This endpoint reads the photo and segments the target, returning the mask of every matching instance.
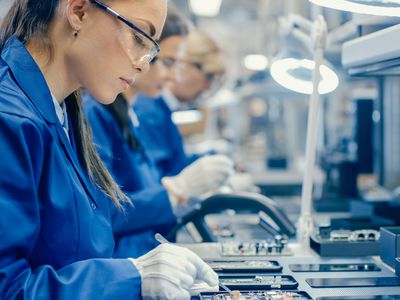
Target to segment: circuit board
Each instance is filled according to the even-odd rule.
[[[221,256],[237,256],[241,257],[252,256],[289,256],[293,254],[288,245],[286,239],[282,238],[276,238],[273,240],[249,241],[250,242],[234,242],[236,241],[221,243]]]
[[[307,300],[312,299],[307,293],[299,291],[250,291],[244,292],[234,291],[230,293],[226,292],[210,293],[200,294],[200,299],[203,300]]]
[[[360,230],[329,230],[323,229],[320,233],[319,237],[324,240],[334,242],[341,242],[345,241],[352,242],[368,242],[378,241],[380,238],[380,232],[375,230],[368,229]]]

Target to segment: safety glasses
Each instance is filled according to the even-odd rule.
[[[139,59],[149,63],[155,59],[157,55],[160,50],[160,46],[154,39],[141,29],[109,7],[103,4],[96,0],[90,0],[90,2],[99,8],[103,10],[109,14],[115,17],[129,27],[132,31],[131,37],[128,42],[125,40],[126,45],[131,55],[136,57]]]

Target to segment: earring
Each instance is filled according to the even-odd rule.
[[[72,34],[73,36],[75,39],[78,35],[79,31],[76,30],[75,32],[74,30]]]

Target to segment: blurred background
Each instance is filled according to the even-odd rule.
[[[325,62],[337,76],[338,82],[329,93],[321,95],[317,131],[317,166],[314,178],[315,183],[314,194],[315,199],[359,197],[361,193],[377,193],[378,197],[396,197],[396,187],[400,185],[400,106],[398,69],[396,62],[383,70],[379,66],[376,72],[370,72],[367,67],[378,65],[386,60],[386,52],[394,51],[388,43],[372,43],[371,53],[378,48],[380,52],[373,62],[364,63],[363,67],[354,66],[358,53],[356,48],[349,48],[344,59],[344,45],[360,37],[384,30],[399,23],[398,18],[358,14],[321,7],[306,0],[170,0],[196,27],[213,38],[222,52],[226,68],[223,78],[217,86],[197,100],[191,109],[198,109],[202,112],[201,117],[175,114],[174,120],[181,128],[188,152],[206,152],[210,150],[227,154],[251,174],[263,193],[269,195],[300,195],[304,169],[309,94],[294,91],[278,84],[271,74],[271,66],[279,57],[295,49],[304,57],[312,57],[312,51],[291,37],[291,30],[298,29],[312,40],[309,28],[320,14],[324,17],[327,27],[327,44],[324,54]],[[11,0],[0,0],[0,19],[5,13]],[[342,63],[347,59],[347,66]]]

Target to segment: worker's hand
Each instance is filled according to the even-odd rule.
[[[260,192],[260,189],[255,185],[252,177],[249,173],[245,172],[243,173],[235,173],[230,176],[227,180],[227,185],[233,190],[231,191],[242,192]]]
[[[142,295],[143,299],[190,299],[190,292],[195,281],[202,281],[211,286],[218,286],[218,276],[209,266],[194,253],[188,249],[171,244],[163,244],[148,253],[136,259],[130,259],[138,270],[141,276],[142,281],[141,285]]]
[[[181,171],[178,175],[171,177],[163,177],[162,182],[168,191],[170,193],[179,199],[178,203],[180,204],[190,197],[199,197],[205,193],[215,191],[224,184],[227,178],[234,173],[234,165],[231,159],[223,155],[210,155],[198,159]]]

